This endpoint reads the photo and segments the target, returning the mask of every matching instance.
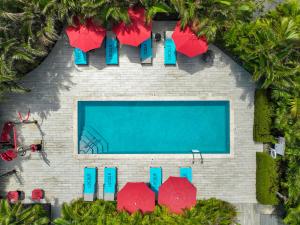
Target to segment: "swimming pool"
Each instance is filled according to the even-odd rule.
[[[230,102],[221,100],[215,101],[139,101],[123,101],[77,101],[77,150],[79,154],[190,154],[193,148],[204,154],[230,154]]]

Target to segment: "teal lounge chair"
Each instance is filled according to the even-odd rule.
[[[165,34],[164,51],[164,64],[167,65],[176,65],[176,47],[174,42],[172,38],[172,32],[168,31],[166,31]]]
[[[162,168],[160,167],[150,167],[150,188],[157,194],[162,183]]]
[[[115,200],[115,196],[117,187],[117,168],[115,167],[105,167],[104,170],[104,177],[103,194],[103,199],[106,200],[112,201]]]
[[[152,39],[151,37],[145,41],[141,43],[140,48],[140,55],[141,63],[144,64],[152,64]]]
[[[107,32],[106,39],[106,64],[109,65],[118,65],[119,61],[118,48],[118,41],[115,36],[112,32]]]
[[[184,177],[187,178],[192,184],[192,168],[190,167],[181,167],[180,170],[180,177]]]
[[[78,48],[74,48],[74,60],[76,65],[85,65],[89,64],[87,62],[87,53],[83,52],[82,50]]]
[[[97,168],[91,168],[85,167],[84,170],[84,176],[83,193],[83,197],[85,201],[92,201],[95,199],[96,195],[96,191],[97,175]]]

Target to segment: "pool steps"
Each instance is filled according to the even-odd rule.
[[[82,131],[79,143],[79,148],[80,154],[99,154],[105,152],[107,152],[108,146],[106,142],[99,132],[97,130],[90,126],[84,126]]]

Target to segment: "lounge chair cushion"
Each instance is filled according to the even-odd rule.
[[[181,167],[180,170],[180,177],[184,177],[187,178],[191,183],[192,181],[192,168],[190,167]]]
[[[140,48],[140,54],[141,62],[144,63],[152,63],[152,38],[150,38],[145,41],[141,43]]]
[[[118,63],[118,42],[116,38],[111,37],[107,37],[106,40],[106,64],[109,65],[117,65]]]
[[[176,63],[176,47],[174,42],[171,38],[167,38],[165,41],[164,52],[164,61],[165,65],[175,65]]]
[[[158,193],[159,187],[161,186],[162,182],[162,169],[159,167],[151,167],[150,170],[150,186],[152,190],[156,193]]]
[[[75,48],[74,51],[74,56],[75,64],[78,65],[87,65],[87,54],[80,49],[79,48]]]
[[[96,192],[95,188],[96,186],[97,172],[96,168],[86,168],[88,167],[84,168],[84,194],[94,194]]]
[[[111,167],[111,168],[106,167],[105,169],[104,167],[104,194],[109,194],[107,193],[115,194],[116,190],[117,174],[116,168],[115,167]]]

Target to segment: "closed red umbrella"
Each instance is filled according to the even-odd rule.
[[[89,20],[86,20],[86,24],[79,24],[79,22],[77,22],[77,26],[68,26],[66,30],[66,32],[69,38],[70,45],[73,47],[78,48],[85,52],[100,47],[103,41],[106,34],[106,29],[98,25],[95,25],[91,19],[87,19]]]
[[[161,186],[159,190],[158,201],[159,204],[167,207],[171,212],[178,213],[178,214],[182,213],[183,209],[190,208],[196,205],[196,188],[193,184],[189,182],[187,178],[179,177],[169,177]]]
[[[141,182],[129,182],[118,192],[117,197],[117,209],[120,211],[126,211],[130,213],[133,213],[137,211],[141,211],[143,213],[149,212],[153,212],[155,207],[155,194],[145,183]]]
[[[180,22],[178,22],[172,35],[172,39],[174,40],[176,46],[176,50],[181,53],[189,57],[194,57],[201,54],[205,53],[208,49],[208,44],[205,38],[206,37],[199,37],[193,32],[189,26],[186,26],[185,29],[181,30],[180,26]]]
[[[128,11],[129,16],[131,21],[131,23],[127,25],[123,22],[122,22],[117,25],[113,27],[113,30],[117,36],[118,40],[123,44],[134,46],[138,46],[139,45],[144,41],[151,37],[152,24],[146,24],[145,14],[145,10],[142,8],[129,8]]]

